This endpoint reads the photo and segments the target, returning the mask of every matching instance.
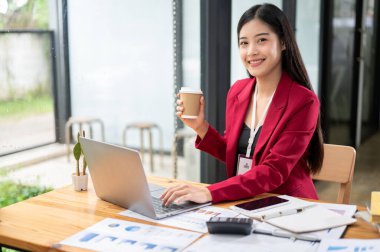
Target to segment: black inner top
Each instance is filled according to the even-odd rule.
[[[248,145],[248,141],[250,136],[251,127],[250,129],[244,122],[243,124],[238,142],[237,151],[235,165],[235,175],[237,171],[238,156],[241,154],[245,155],[247,150]],[[259,126],[259,128],[255,136],[252,146],[250,156],[252,158],[257,142],[261,132],[262,126]]]

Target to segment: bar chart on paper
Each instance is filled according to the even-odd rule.
[[[100,251],[142,251],[146,250],[153,251],[180,251],[198,238],[202,234],[189,231],[185,231],[155,226],[153,226],[110,218],[106,218],[92,226],[62,241],[61,244]]]

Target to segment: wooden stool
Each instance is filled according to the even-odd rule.
[[[79,130],[81,131],[83,130],[83,126],[84,124],[88,125],[89,129],[89,137],[92,138],[93,134],[93,130],[92,125],[95,123],[99,123],[101,128],[101,137],[103,142],[104,140],[104,134],[105,136],[104,129],[104,125],[103,121],[98,118],[86,117],[70,117],[68,121],[66,122],[65,127],[65,140],[67,148],[67,157],[69,162],[70,160],[70,129],[71,131],[73,125],[78,124],[79,124]],[[73,135],[76,136],[76,134]]]
[[[163,156],[162,135],[162,131],[160,127],[156,124],[148,122],[135,122],[137,123],[133,123],[126,126],[123,132],[123,145],[127,147],[127,131],[134,128],[140,130],[140,151],[143,162],[144,160],[144,151],[145,153],[144,144],[144,131],[148,131],[149,142],[149,146],[150,162],[151,172],[155,171],[154,170],[153,154],[152,133],[152,129],[157,129],[159,133],[160,149],[160,162],[161,168],[163,165]]]

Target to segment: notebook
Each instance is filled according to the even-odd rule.
[[[315,231],[337,227],[348,225],[354,223],[356,219],[346,216],[341,215],[317,204],[286,195],[282,195],[278,197],[290,200],[289,204],[250,214],[241,213],[258,220],[262,220],[264,216],[272,215],[277,212],[285,212],[291,209],[298,209],[303,208],[302,212],[281,216],[265,220],[265,222],[277,227],[294,233],[298,233]]]
[[[315,231],[348,225],[356,222],[356,219],[350,217],[344,216],[325,208],[317,205],[312,207],[306,208],[303,212],[295,214],[284,216],[277,218],[270,219],[266,221],[268,223],[278,227],[295,233],[299,233]]]
[[[137,151],[127,148],[97,141],[82,137],[79,139],[84,155],[87,162],[94,187],[97,196],[101,199],[128,209],[148,217],[155,219],[160,219],[209,205],[212,203],[199,204],[191,202],[186,202],[182,204],[172,204],[167,207],[162,206],[162,202],[159,198],[165,190],[165,188],[154,184],[148,184],[140,157]]]

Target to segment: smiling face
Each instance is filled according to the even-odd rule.
[[[271,29],[269,25],[256,18],[243,25],[239,34],[239,47],[241,59],[245,67],[251,75],[257,78],[264,78],[272,74],[281,74],[282,68],[281,64],[282,52],[285,48],[282,44],[277,34]]]

